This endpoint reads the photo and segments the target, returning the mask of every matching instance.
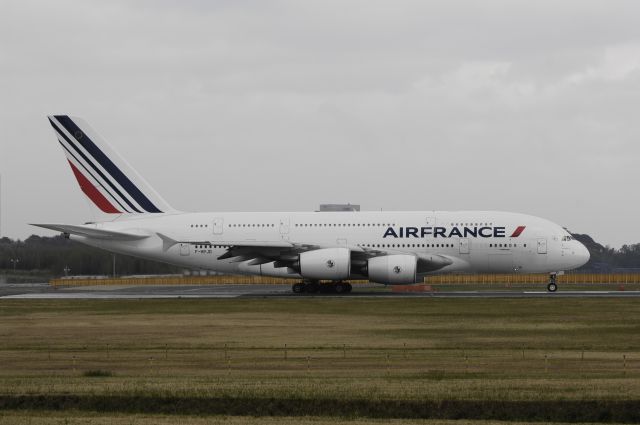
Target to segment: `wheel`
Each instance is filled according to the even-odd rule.
[[[297,294],[303,293],[305,289],[305,287],[304,283],[300,282],[299,282],[292,285],[292,291]]]
[[[307,283],[305,287],[305,292],[310,293],[317,293],[320,289],[320,285],[316,282],[309,282],[311,283]]]
[[[342,282],[339,282],[334,285],[334,287],[335,293],[340,294],[347,293],[348,291],[348,289],[347,284],[346,284]]]
[[[557,290],[557,284],[552,282],[548,284],[547,288],[549,292],[556,292]]]
[[[350,293],[351,293],[352,289],[352,285],[350,283],[346,283],[347,291],[345,292]]]
[[[332,283],[324,283],[318,285],[319,289],[319,292],[324,294],[327,293],[334,293],[335,291],[335,285]]]

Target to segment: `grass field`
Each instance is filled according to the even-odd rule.
[[[197,299],[106,301],[76,300],[4,300],[0,302],[0,423],[171,423],[180,414],[180,423],[203,423],[229,421],[236,423],[333,423],[347,419],[407,422],[422,418],[431,419],[423,423],[447,423],[444,419],[487,420],[581,422],[640,422],[640,305],[636,299],[449,299],[413,298],[385,299],[308,297],[287,299]]]

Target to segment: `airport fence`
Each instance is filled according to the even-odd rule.
[[[259,276],[229,275],[212,275],[210,276],[158,276],[105,278],[101,277],[63,278],[50,280],[50,285],[57,287],[62,286],[136,285],[209,285],[232,284],[260,284],[265,285],[290,284],[295,280],[282,278]],[[548,280],[548,274],[446,274],[425,277],[424,283],[428,285],[449,284],[457,285],[472,284],[546,284]],[[593,273],[571,273],[557,276],[557,283],[562,284],[640,284],[640,273],[611,273],[607,274]],[[350,284],[367,284],[368,280],[350,280]]]
[[[49,282],[53,286],[88,286],[111,285],[188,285],[243,284],[291,284],[293,280],[289,279],[271,277],[257,276],[231,275],[212,275],[208,276],[156,276],[134,277],[89,278],[85,277],[81,278],[68,278],[54,279]]]
[[[425,277],[425,283],[430,284],[504,284],[546,284],[549,278],[549,274],[516,274],[448,274],[431,276]],[[640,283],[640,273],[565,273],[567,274],[557,276],[557,283],[562,284],[636,284]]]

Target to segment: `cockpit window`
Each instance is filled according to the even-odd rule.
[[[574,239],[572,236],[563,236],[562,241],[570,241]]]

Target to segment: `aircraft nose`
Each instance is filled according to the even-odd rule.
[[[587,248],[581,243],[577,241],[575,242],[579,245],[576,248],[575,252],[576,262],[576,268],[580,267],[588,262],[590,258],[590,254]]]

